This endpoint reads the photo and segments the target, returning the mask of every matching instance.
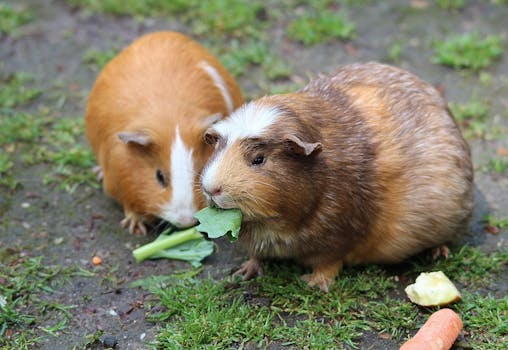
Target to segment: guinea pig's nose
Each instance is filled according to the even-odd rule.
[[[207,193],[210,197],[219,196],[222,192],[222,186],[216,186],[209,189],[208,189],[205,188],[206,195]]]
[[[217,196],[221,194],[222,192],[222,186],[218,186],[214,188],[213,187],[211,194],[213,196]]]

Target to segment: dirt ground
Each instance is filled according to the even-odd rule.
[[[15,171],[23,187],[13,192],[1,190],[0,211],[0,233],[3,246],[22,246],[35,255],[45,255],[48,264],[79,265],[97,272],[94,278],[75,276],[51,297],[66,305],[76,305],[64,337],[47,337],[41,347],[45,349],[67,349],[86,342],[85,335],[92,334],[98,329],[117,338],[121,349],[144,349],[144,342],[154,338],[154,325],[146,321],[142,304],[147,295],[143,290],[129,287],[130,282],[142,277],[171,273],[189,267],[185,263],[163,260],[136,264],[130,254],[134,246],[152,240],[155,236],[139,237],[129,234],[117,225],[122,217],[121,209],[99,190],[88,186],[81,186],[72,194],[53,186],[44,186],[40,175],[45,165],[18,167]],[[504,130],[499,137],[488,139],[470,139],[476,168],[486,164],[500,148],[508,149],[508,53],[504,54],[500,61],[488,69],[494,79],[489,86],[477,86],[476,74],[461,74],[448,68],[430,62],[427,43],[418,34],[425,30],[440,38],[449,31],[466,31],[474,29],[487,33],[499,33],[507,39],[508,6],[495,7],[487,1],[474,1],[463,10],[452,14],[441,12],[414,15],[399,9],[405,6],[404,1],[392,2],[388,1],[351,9],[349,17],[357,23],[357,39],[350,43],[338,41],[306,48],[284,40],[282,29],[275,27],[273,35],[273,49],[289,61],[296,77],[304,79],[309,75],[332,70],[337,64],[357,61],[386,60],[387,48],[395,42],[403,43],[404,47],[398,65],[415,73],[431,83],[441,86],[450,101],[467,102],[473,94],[490,99],[491,126]],[[0,37],[0,58],[6,71],[26,71],[34,76],[34,86],[43,91],[41,98],[51,107],[62,93],[66,96],[63,108],[58,112],[61,116],[81,118],[84,112],[86,97],[97,73],[82,63],[82,56],[88,49],[105,50],[125,45],[143,33],[158,30],[185,30],[185,26],[178,21],[158,20],[134,20],[130,18],[93,14],[73,8],[61,1],[52,0],[26,1],[35,11],[35,20],[23,28],[24,35]],[[506,229],[495,235],[482,233],[482,216],[488,211],[501,218],[508,218],[508,174],[476,171],[477,212],[470,240],[487,252],[508,246]],[[217,277],[226,276],[244,260],[244,254],[239,247],[222,241],[220,252],[205,261],[204,272]],[[241,77],[240,83],[250,97],[265,93],[254,82],[254,70]],[[396,344],[376,341],[376,334],[366,338],[364,345],[372,349],[396,349]],[[93,255],[102,256],[103,264],[97,268],[90,265]],[[502,288],[506,289],[506,281],[500,281]],[[55,320],[43,320],[49,324]]]

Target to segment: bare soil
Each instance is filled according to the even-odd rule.
[[[164,260],[135,263],[131,255],[133,247],[151,240],[156,236],[137,237],[118,227],[123,214],[120,207],[104,195],[101,190],[82,185],[73,193],[68,193],[55,186],[45,186],[40,175],[49,164],[29,167],[17,166],[15,172],[23,187],[13,192],[0,189],[1,246],[6,247],[20,247],[32,255],[44,255],[47,264],[76,265],[95,271],[95,277],[73,277],[49,297],[66,305],[75,305],[64,336],[46,338],[41,347],[45,349],[69,349],[86,343],[86,336],[100,329],[117,339],[119,349],[140,349],[146,347],[145,342],[154,339],[154,325],[146,321],[143,305],[148,295],[142,289],[129,287],[131,282],[145,276],[165,274],[188,268],[186,263]],[[439,11],[433,13],[408,10],[406,1],[387,1],[361,7],[352,6],[349,17],[355,21],[358,28],[357,39],[349,43],[338,41],[306,48],[285,39],[283,29],[276,26],[273,30],[273,49],[290,62],[294,72],[293,79],[307,79],[308,75],[329,71],[339,64],[357,61],[386,60],[387,48],[398,41],[404,48],[398,65],[415,73],[433,84],[442,86],[447,97],[452,101],[467,102],[474,92],[489,98],[493,125],[508,126],[507,110],[508,106],[508,55],[488,70],[493,75],[493,82],[487,87],[478,87],[475,74],[460,74],[453,70],[430,62],[429,43],[420,35],[423,31],[435,33],[436,39],[449,31],[467,31],[473,29],[488,33],[500,33],[507,38],[508,7],[497,7],[486,1],[470,4],[463,10],[450,13]],[[35,20],[23,28],[23,35],[0,37],[0,58],[6,71],[27,71],[35,77],[33,85],[43,91],[41,99],[51,108],[61,95],[65,96],[65,103],[60,113],[62,117],[82,118],[87,95],[97,73],[81,61],[87,49],[105,50],[124,46],[143,33],[158,30],[187,30],[181,22],[169,20],[135,20],[131,18],[92,14],[55,0],[23,1],[35,11]],[[468,240],[486,251],[492,251],[508,245],[506,229],[495,235],[484,233],[482,220],[485,213],[492,212],[498,217],[508,217],[508,174],[476,172],[477,204],[475,220]],[[226,276],[244,260],[246,254],[237,246],[220,240],[220,251],[205,261],[204,273],[219,278]],[[471,139],[475,164],[479,166],[489,161],[500,147],[508,148],[508,137],[487,140]],[[367,333],[360,348],[379,349],[397,349],[393,341],[380,339],[378,334]],[[264,93],[253,83],[255,72],[250,72],[239,80],[250,97]],[[103,264],[95,267],[90,262],[94,255],[102,256]],[[507,288],[506,281],[499,281],[501,291]],[[46,319],[43,323],[54,324],[56,320]]]

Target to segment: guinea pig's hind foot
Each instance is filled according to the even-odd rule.
[[[441,256],[446,259],[448,258],[450,253],[449,249],[446,245],[442,245],[432,249],[432,259],[433,261],[437,260]]]
[[[312,274],[306,274],[301,276],[301,279],[306,282],[309,287],[319,286],[319,287],[323,292],[328,293],[329,287],[342,268],[343,264],[342,260],[339,260],[332,263],[322,264],[314,267]]]
[[[248,261],[244,262],[239,270],[238,270],[232,275],[235,276],[242,276],[242,281],[246,281],[257,276],[259,276],[263,275],[262,265],[261,260],[255,257],[250,257]]]
[[[130,233],[138,235],[145,235],[147,234],[147,230],[145,225],[143,216],[137,214],[133,212],[125,210],[125,217],[120,223],[120,225],[124,228],[128,228]]]

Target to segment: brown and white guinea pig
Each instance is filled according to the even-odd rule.
[[[311,287],[317,285],[325,292],[344,264],[377,263],[395,263],[425,249],[442,245],[451,240],[467,226],[473,206],[472,192],[473,172],[469,148],[438,91],[409,72],[379,63],[342,65],[331,75],[318,78],[296,93],[264,97],[240,107],[229,117],[212,126],[205,135],[207,142],[215,146],[215,151],[202,173],[202,187],[209,203],[222,208],[240,208],[244,217],[238,241],[248,250],[250,258],[237,273],[247,279],[262,273],[261,260],[267,258],[289,258],[312,268],[312,274],[302,276]]]
[[[202,141],[206,129],[223,116],[229,115],[234,109],[243,103],[242,93],[235,81],[215,57],[202,46],[184,35],[176,32],[155,32],[138,38],[107,64],[98,77],[89,96],[86,113],[86,133],[101,169],[104,191],[123,205],[125,217],[121,224],[134,233],[146,233],[146,222],[156,217],[166,220],[179,227],[192,226],[195,222],[194,213],[205,204],[199,186],[199,174],[214,149]]]

